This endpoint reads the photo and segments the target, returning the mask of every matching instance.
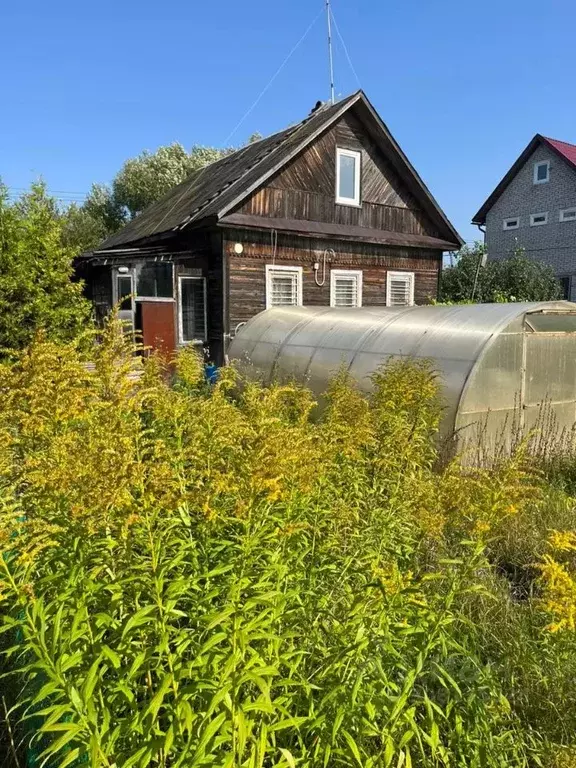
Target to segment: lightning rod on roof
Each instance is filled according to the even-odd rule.
[[[327,20],[328,40],[329,65],[330,77],[330,95],[331,103],[334,104],[335,102],[334,80],[333,61],[331,26],[331,17],[330,0],[326,0],[326,10]]]

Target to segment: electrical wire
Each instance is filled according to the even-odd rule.
[[[227,146],[229,142],[243,123],[256,107],[262,98],[272,85],[292,56],[307,36],[320,17],[324,12],[323,6],[309,25],[304,33],[293,47],[262,91],[250,107],[245,113],[223,143],[223,146]]]
[[[330,6],[330,14],[335,27],[336,31],[341,43],[346,57],[349,65],[359,87],[361,88],[360,80],[356,71],[353,64],[346,45],[340,30],[333,12],[332,8]]]
[[[272,265],[275,266],[275,260],[277,251],[277,247],[278,235],[277,230],[273,228],[270,234],[271,238],[272,260]]]

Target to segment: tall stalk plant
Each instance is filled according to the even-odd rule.
[[[362,398],[343,374],[333,381],[322,418],[311,418],[314,403],[310,392],[294,385],[238,386],[234,370],[225,370],[214,389],[204,386],[201,362],[186,350],[175,360],[176,374],[154,357],[135,381],[130,349],[112,322],[96,351],[95,370],[88,370],[77,347],[38,340],[13,363],[0,368],[0,602],[7,682],[18,696],[10,716],[27,746],[40,754],[37,765],[148,766],[315,767],[342,766],[535,766],[548,748],[545,737],[517,711],[480,638],[469,607],[495,594],[486,577],[496,562],[492,540],[512,516],[532,508],[536,485],[514,463],[485,474],[461,470],[457,463],[436,472],[435,436],[442,407],[434,374],[427,364],[395,361],[377,374],[372,399]],[[505,488],[515,489],[508,504]]]

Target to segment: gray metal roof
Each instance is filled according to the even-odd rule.
[[[362,119],[369,122],[372,135],[395,160],[412,184],[412,191],[421,201],[423,206],[443,231],[443,238],[457,246],[463,242],[362,91],[359,91],[333,105],[325,105],[313,112],[300,123],[245,147],[199,170],[136,217],[118,232],[107,239],[97,250],[108,250],[179,230],[187,226],[223,217],[285,165],[320,134],[326,130],[349,109],[355,105],[362,109]]]

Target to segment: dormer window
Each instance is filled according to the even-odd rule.
[[[534,184],[540,184],[545,183],[549,181],[550,173],[550,166],[549,161],[542,161],[534,164],[534,173],[533,180]]]
[[[361,164],[361,152],[341,148],[337,148],[336,153],[336,203],[345,205],[360,206],[360,186]]]

